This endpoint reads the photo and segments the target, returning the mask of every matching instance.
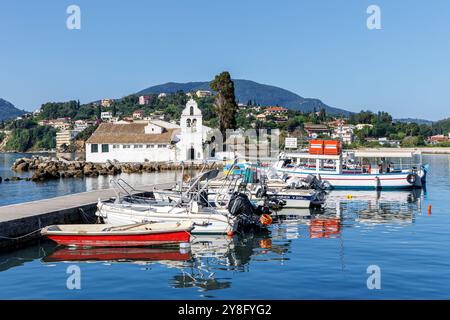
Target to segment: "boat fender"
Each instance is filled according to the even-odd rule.
[[[406,178],[408,183],[413,184],[416,182],[416,178],[417,178],[415,174],[408,174],[407,178]]]
[[[260,221],[262,225],[267,226],[271,224],[273,220],[271,216],[267,214],[262,214],[260,218]]]

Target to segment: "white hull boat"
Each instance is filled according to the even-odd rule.
[[[350,168],[347,163],[348,158],[343,158],[341,154],[337,155],[318,155],[301,153],[293,154],[281,154],[280,159],[274,166],[274,168],[280,176],[296,177],[304,179],[311,175],[328,184],[330,188],[359,189],[400,189],[421,188],[426,180],[427,168],[420,163],[416,164],[411,164],[411,160],[416,155],[413,153],[393,151],[389,153],[363,152],[355,151],[352,156],[362,163],[366,161],[367,165],[359,165],[356,169]],[[410,162],[409,166],[404,162]]]
[[[103,218],[105,223],[113,225],[123,225],[135,223],[156,222],[168,222],[191,221],[194,225],[193,234],[227,234],[236,231],[239,223],[224,210],[209,208],[204,208],[197,210],[191,208],[167,206],[160,206],[138,205],[127,203],[118,203],[120,204],[99,202],[97,206],[98,209],[96,215]]]

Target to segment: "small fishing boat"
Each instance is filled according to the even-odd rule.
[[[145,223],[117,226],[102,224],[64,225],[54,225],[44,228],[41,232],[42,235],[52,240],[61,245],[67,246],[84,247],[130,247],[159,245],[185,243],[190,242],[190,233],[193,228],[192,222],[169,222],[165,223]]]
[[[238,223],[237,219],[228,214],[228,210],[217,209],[208,207],[200,208],[196,202],[192,202],[191,206],[181,206],[141,205],[129,203],[116,203],[104,201],[99,201],[97,205],[97,210],[96,215],[100,217],[107,223],[113,225],[119,225],[135,223],[156,222],[175,222],[180,221],[193,223],[194,227],[193,233],[199,234],[225,234],[237,231]]]
[[[105,223],[113,225],[121,225],[134,223],[157,222],[171,222],[184,221],[193,223],[194,227],[192,233],[201,234],[230,234],[242,229],[254,226],[261,228],[265,228],[268,222],[264,218],[260,220],[261,216],[268,213],[265,207],[252,205],[245,195],[234,197],[237,204],[232,213],[228,207],[229,201],[219,207],[212,206],[208,199],[208,181],[216,178],[219,170],[210,170],[200,174],[185,188],[181,185],[178,191],[172,190],[167,197],[162,199],[155,196],[165,194],[156,190],[152,192],[155,197],[144,199],[126,192],[126,196],[122,196],[118,191],[116,199],[98,202],[96,215],[102,218]],[[201,181],[207,181],[202,187]]]

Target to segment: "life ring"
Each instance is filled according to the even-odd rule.
[[[408,174],[407,179],[406,177],[407,182],[411,184],[415,184],[417,177],[415,174]]]

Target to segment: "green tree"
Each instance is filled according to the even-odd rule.
[[[112,109],[112,116],[115,117],[116,117],[117,112],[117,108],[115,104],[113,104]]]
[[[238,111],[238,107],[235,100],[234,85],[229,73],[225,71],[215,77],[215,78],[210,85],[213,90],[217,92],[215,97],[214,108],[216,114],[219,120],[219,129],[224,135],[227,129],[236,129],[236,115]]]
[[[102,106],[98,105],[96,111],[96,116],[97,120],[100,120],[101,118],[101,107]]]

